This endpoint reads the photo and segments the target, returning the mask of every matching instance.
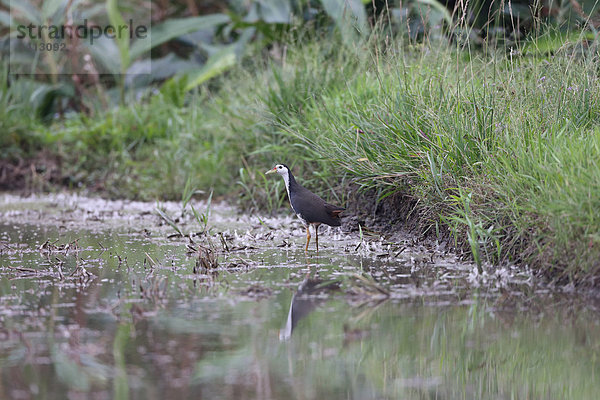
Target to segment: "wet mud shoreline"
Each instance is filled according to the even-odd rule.
[[[240,390],[251,398],[264,398],[267,389],[273,398],[299,397],[299,393],[314,393],[304,398],[346,398],[349,390],[353,398],[417,398],[431,391],[459,396],[496,397],[499,391],[474,389],[492,371],[522,369],[524,383],[534,379],[528,367],[539,362],[508,343],[517,339],[524,346],[553,356],[556,340],[572,350],[580,374],[596,361],[578,355],[586,346],[595,346],[597,309],[593,300],[570,289],[550,287],[529,272],[510,266],[488,269],[480,275],[474,265],[432,241],[416,240],[400,230],[392,237],[372,231],[357,232],[347,227],[321,230],[320,252],[304,253],[304,228],[293,215],[275,217],[243,214],[224,202],[211,204],[206,225],[176,202],[153,203],[106,200],[67,194],[26,197],[4,194],[0,196],[0,299],[3,342],[0,351],[0,366],[3,377],[18,376],[17,382],[0,388],[0,397],[29,398],[42,389],[48,398],[114,397],[118,389],[138,397],[156,395],[166,398],[197,395],[239,398]],[[467,365],[484,354],[481,368],[466,373],[475,386],[455,385],[456,365]],[[593,391],[595,386],[568,375],[563,385],[581,384],[578,390]],[[529,342],[529,338],[549,329],[556,333],[552,339]],[[574,330],[587,333],[584,344],[572,339]],[[506,351],[519,360],[519,366],[505,364]],[[207,203],[193,202],[194,209],[203,214],[208,208]],[[353,365],[361,371],[358,375],[342,372]],[[447,369],[440,359],[451,360]]]

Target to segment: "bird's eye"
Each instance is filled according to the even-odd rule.
[[[282,166],[277,167],[280,169],[282,169]]]

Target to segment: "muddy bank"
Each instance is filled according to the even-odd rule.
[[[474,264],[453,252],[447,240],[438,241],[430,236],[415,236],[419,217],[410,215],[409,209],[414,206],[404,197],[391,197],[376,205],[369,194],[358,194],[348,202],[351,206],[341,228],[320,227],[323,249],[319,255],[314,252],[314,242],[308,254],[303,253],[305,231],[299,220],[291,214],[271,217],[258,214],[239,213],[235,207],[223,202],[211,203],[193,201],[184,209],[181,202],[144,202],[125,200],[111,200],[65,193],[50,195],[34,195],[26,197],[9,194],[0,195],[0,220],[9,231],[11,226],[31,226],[39,230],[50,229],[61,243],[61,233],[71,237],[73,232],[91,232],[95,234],[114,231],[153,242],[175,244],[193,252],[198,245],[210,248],[219,259],[218,266],[235,265],[230,259],[243,251],[245,255],[252,256],[265,252],[287,256],[293,251],[295,258],[304,258],[308,266],[324,259],[330,260],[342,257],[361,257],[392,266],[390,271],[410,267],[410,282],[416,288],[426,285],[440,287],[447,284],[454,288],[466,289],[484,284],[494,291],[505,285],[529,291],[538,286],[549,288],[544,281],[537,278],[527,268],[518,268],[512,265],[496,266],[486,265],[482,274]],[[26,239],[38,246],[56,239],[37,236]],[[391,282],[398,278],[389,272],[377,275]],[[197,214],[207,213],[204,225],[191,210],[192,205]],[[442,282],[440,276],[452,276],[455,281]],[[13,245],[2,239],[1,244],[6,248]],[[251,266],[253,257],[243,262]],[[361,233],[358,228],[359,223],[363,228]],[[406,229],[412,223],[414,229]],[[364,207],[357,204],[369,204]]]
[[[381,196],[376,190],[362,190],[354,184],[348,190],[347,210],[343,225],[344,229],[354,232],[358,232],[360,226],[386,236],[391,240],[409,240],[413,243],[417,243],[429,247],[436,247],[456,256],[465,261],[473,261],[468,249],[468,244],[456,238],[446,225],[440,224],[436,227],[434,222],[439,216],[430,214],[418,206],[417,200],[403,192],[398,192],[379,200]],[[486,268],[495,268],[487,263]]]
[[[21,157],[7,159],[7,158],[0,159],[0,191],[4,191],[9,190],[14,192],[18,192],[24,195],[28,195],[36,191],[44,190],[56,185],[65,185],[68,183],[63,175],[62,168],[62,161],[60,157],[47,150],[36,152],[35,156],[25,158]]]
[[[561,288],[557,291],[525,270],[508,265],[486,269],[483,274],[443,246],[396,233],[393,239],[372,229],[357,233],[351,227],[321,229],[320,252],[304,252],[305,230],[295,215],[273,217],[257,214],[242,214],[226,203],[208,203],[195,201],[191,203],[201,218],[178,202],[112,201],[66,193],[28,197],[0,194],[0,369],[2,398],[33,398],[43,392],[46,399],[91,398],[152,397],[170,399],[189,397],[305,399],[421,398],[425,395],[495,399],[517,389],[523,397],[560,397],[566,392],[585,397],[600,390],[591,374],[599,363],[590,350],[598,347],[599,329],[596,304],[590,297]]]
[[[400,191],[379,200],[380,194],[375,190],[361,191],[356,185],[348,189],[348,210],[343,225],[347,231],[357,232],[360,225],[394,240],[408,239],[415,243],[428,247],[434,246],[456,256],[466,262],[473,262],[473,257],[468,239],[467,227],[463,226],[461,232],[457,234],[453,233],[448,225],[440,222],[439,210],[426,210],[412,197]],[[507,232],[503,242],[510,243],[511,252],[504,255],[500,262],[493,264],[487,262],[483,264],[480,272],[490,272],[507,264],[528,274],[535,275],[536,279],[553,290],[566,291],[577,290],[594,298],[600,297],[599,279],[588,273],[582,277],[569,275],[560,263],[550,264],[552,248],[546,246],[545,251],[540,253],[542,244],[537,242],[531,237],[519,237],[516,232],[509,232],[513,228],[505,228]],[[598,260],[581,260],[589,266],[589,271],[597,270]]]

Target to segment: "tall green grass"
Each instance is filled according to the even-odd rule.
[[[180,198],[186,185],[220,196],[242,195],[241,205],[272,210],[284,204],[285,192],[277,181],[257,178],[275,163],[288,163],[306,185],[333,201],[346,202],[335,185],[352,180],[364,188],[374,188],[384,196],[398,192],[414,197],[424,227],[446,226],[454,233],[458,243],[471,251],[477,263],[513,261],[533,264],[554,277],[580,280],[598,275],[600,246],[600,169],[598,163],[600,144],[599,64],[595,51],[567,43],[553,54],[487,48],[478,52],[439,37],[416,44],[385,36],[377,31],[369,42],[350,47],[335,38],[303,40],[301,34],[285,50],[268,61],[250,57],[227,74],[188,94],[185,80],[170,80],[157,92],[127,105],[91,116],[77,116],[34,131],[58,144],[73,185],[101,186],[112,195],[141,198]],[[523,45],[534,50],[535,42]]]
[[[553,56],[526,57],[500,53],[486,55],[466,53],[438,43],[426,45],[418,51],[407,52],[404,46],[389,49],[337,87],[308,102],[302,111],[285,123],[284,129],[310,145],[320,158],[332,162],[357,179],[362,186],[383,188],[388,193],[399,191],[415,196],[427,226],[444,223],[452,229],[461,243],[466,242],[479,265],[486,260],[494,262],[510,260],[535,263],[555,277],[581,280],[597,273],[599,268],[600,225],[599,110],[598,60],[593,53],[581,54],[566,46]]]
[[[9,85],[8,82],[8,70],[7,63],[5,62],[0,65],[0,158],[5,159],[14,159],[25,156],[31,152],[39,151],[44,146],[45,140],[45,135],[39,133],[40,123],[36,118],[32,118],[31,111],[33,107],[32,103],[36,101],[35,91],[36,87],[33,82],[25,79]]]

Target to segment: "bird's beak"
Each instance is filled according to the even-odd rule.
[[[277,172],[276,171],[276,167],[273,167],[273,168],[265,172],[265,174],[269,174]]]

